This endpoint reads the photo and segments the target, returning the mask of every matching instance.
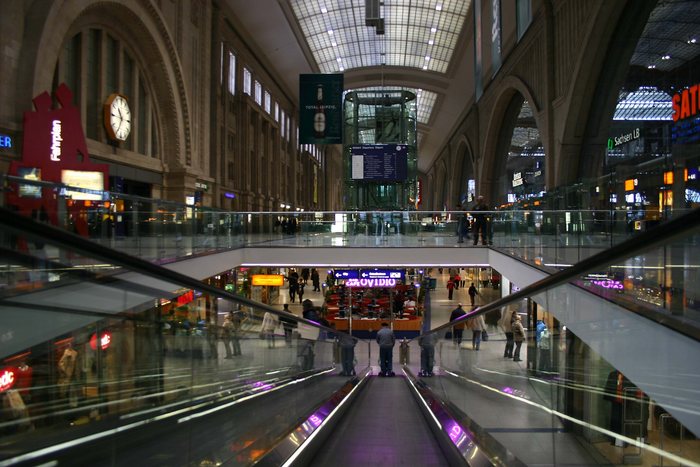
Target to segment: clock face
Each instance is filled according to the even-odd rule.
[[[111,101],[107,110],[109,113],[107,122],[109,126],[108,131],[111,137],[124,142],[130,134],[131,126],[131,113],[126,98],[120,95],[116,95]]]

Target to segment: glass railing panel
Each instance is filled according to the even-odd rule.
[[[0,296],[3,336],[0,340],[0,396],[4,406],[0,427],[4,439],[0,462],[27,456],[37,462],[64,455],[55,449],[61,443],[77,446],[88,463],[107,463],[138,448],[148,437],[154,448],[143,455],[175,455],[170,464],[200,463],[211,456],[211,451],[196,449],[183,453],[177,445],[184,421],[206,415],[225,417],[208,436],[224,440],[225,449],[216,450],[216,457],[223,462],[251,463],[311,413],[348,380],[339,376],[333,333],[305,322],[299,322],[292,333],[286,333],[278,323],[263,333],[262,322],[269,308],[198,290],[171,281],[139,275],[51,244],[36,245],[37,240],[4,230],[0,252],[4,287]],[[369,342],[359,342],[357,372],[369,366]],[[26,279],[36,287],[19,287],[25,276],[45,276],[45,281]],[[89,449],[91,440],[100,438],[103,450]],[[132,436],[111,436],[117,432],[139,434]],[[33,458],[41,448],[48,454]],[[142,433],[139,426],[153,427]]]

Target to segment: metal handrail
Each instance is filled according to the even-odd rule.
[[[674,239],[685,235],[692,230],[700,227],[700,207],[665,222],[616,245],[581,261],[569,267],[540,280],[522,289],[469,312],[457,319],[437,327],[425,334],[435,333],[453,326],[461,321],[478,316],[514,303],[520,300],[543,292],[557,286],[567,283],[572,279],[594,269],[628,257],[637,252],[670,242]],[[677,322],[665,315],[663,320],[657,319],[660,324],[668,326],[681,333],[696,340],[700,340],[700,328],[689,326],[685,323]],[[644,314],[647,318],[652,318],[651,314]]]
[[[123,267],[131,271],[161,280],[165,280],[207,293],[213,296],[233,301],[248,306],[270,312],[277,315],[291,318],[298,322],[303,323],[335,333],[345,333],[293,314],[284,312],[267,305],[231,293],[200,281],[191,277],[150,262],[137,257],[125,254],[86,239],[78,235],[53,226],[35,221],[28,217],[19,214],[4,207],[0,207],[0,223],[4,228],[56,246],[69,249],[87,257],[91,257]]]

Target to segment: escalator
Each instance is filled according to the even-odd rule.
[[[425,418],[418,406],[405,377],[401,376],[382,378],[374,376],[370,378],[367,385],[350,407],[347,414],[338,422],[332,434],[318,451],[309,465],[357,466],[372,465],[407,465],[438,466],[451,465],[428,424],[433,422]]]

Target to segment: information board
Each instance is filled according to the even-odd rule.
[[[378,145],[357,145],[351,146],[352,168],[351,179],[366,180],[401,181],[406,180],[408,171],[407,166],[408,146],[404,145],[390,144],[380,144]]]
[[[370,270],[364,269],[360,271],[360,279],[399,279],[403,280],[404,276],[404,270],[390,270],[376,269]]]
[[[341,280],[348,279],[356,279],[360,276],[358,270],[337,270],[335,271],[334,272],[334,277]]]

